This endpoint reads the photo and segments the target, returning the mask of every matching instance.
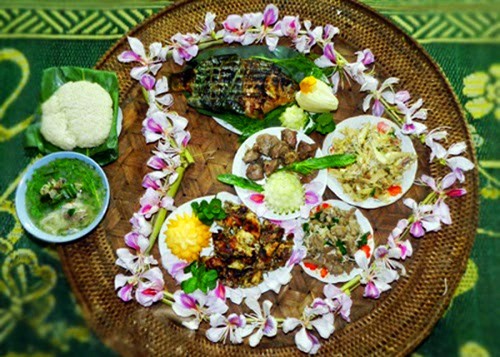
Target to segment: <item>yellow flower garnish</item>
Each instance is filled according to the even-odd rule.
[[[178,216],[170,221],[167,226],[166,235],[166,242],[172,253],[181,259],[183,259],[190,263],[198,259],[200,255],[201,250],[209,245],[209,241],[211,237],[211,233],[208,226],[203,224],[197,217],[192,214],[184,214]]]
[[[310,76],[305,78],[300,82],[300,91],[303,93],[309,93],[313,91],[316,85],[317,81],[318,80],[314,77]]]
[[[310,76],[303,79],[300,83],[300,91],[296,92],[295,98],[299,106],[303,109],[310,112],[319,113],[329,112],[338,108],[338,101],[332,91],[332,88],[326,83],[311,76]]]

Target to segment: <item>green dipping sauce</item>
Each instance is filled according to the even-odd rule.
[[[57,159],[35,170],[27,185],[26,198],[27,210],[34,224],[40,229],[50,234],[57,235],[70,235],[82,230],[93,222],[103,205],[106,193],[104,185],[101,178],[94,168],[86,163],[77,159]]]

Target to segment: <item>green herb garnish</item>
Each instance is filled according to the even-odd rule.
[[[246,178],[231,174],[222,174],[217,176],[217,178],[220,182],[231,185],[246,189],[247,189],[258,192],[263,192],[264,190],[263,186],[260,185]]]
[[[370,234],[369,232],[365,232],[358,240],[357,243],[357,247],[360,248],[367,244],[368,237]]]
[[[347,250],[344,242],[339,240],[337,240],[335,244],[338,249],[342,255],[346,255],[347,254]]]
[[[331,113],[323,113],[321,114],[312,114],[310,117],[314,123],[312,127],[308,130],[308,133],[315,131],[316,131],[322,134],[327,134],[333,131],[334,131],[336,126]]]
[[[194,212],[201,222],[210,227],[215,220],[221,220],[226,218],[226,214],[222,207],[222,200],[215,198],[209,202],[205,200],[198,202],[192,202],[191,206]]]
[[[195,261],[185,268],[184,271],[186,273],[191,273],[192,277],[182,282],[181,285],[182,290],[186,293],[191,293],[198,289],[205,293],[209,290],[213,290],[216,286],[218,275],[217,271],[212,269],[207,270],[205,265],[201,263]]]
[[[301,174],[306,175],[310,174],[312,171],[329,168],[336,168],[345,167],[350,165],[356,162],[356,156],[349,154],[338,154],[334,155],[330,155],[318,158],[312,158],[283,167],[282,170],[294,171]]]

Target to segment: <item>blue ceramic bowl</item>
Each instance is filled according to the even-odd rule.
[[[15,203],[17,215],[23,227],[33,236],[44,241],[54,243],[64,243],[72,241],[82,237],[91,232],[99,223],[103,218],[108,208],[110,197],[110,189],[108,180],[102,168],[92,159],[82,154],[74,152],[57,152],[48,155],[39,160],[29,167],[27,171],[22,178],[17,188],[16,192]],[[100,177],[105,188],[106,192],[102,207],[93,222],[82,230],[70,235],[54,235],[43,231],[36,226],[29,215],[26,206],[26,199],[27,183],[31,178],[35,170],[48,164],[48,163],[57,159],[77,159],[86,163],[95,169]]]

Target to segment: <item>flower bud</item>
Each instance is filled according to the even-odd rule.
[[[338,101],[332,91],[332,88],[327,84],[311,76],[310,76],[303,79],[300,83],[300,91],[296,93],[296,97],[295,98],[299,106],[303,109],[310,112],[320,113],[329,112],[338,108]]]

